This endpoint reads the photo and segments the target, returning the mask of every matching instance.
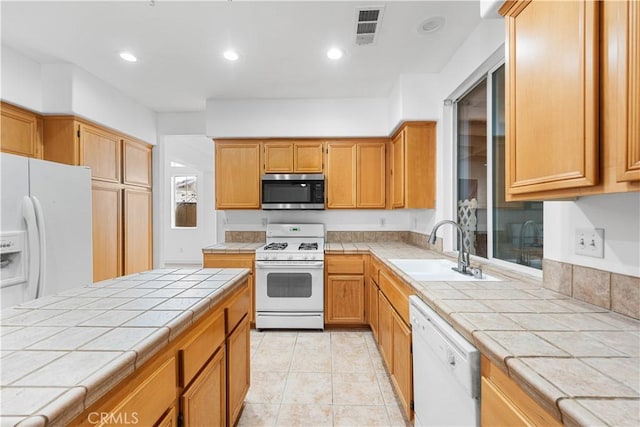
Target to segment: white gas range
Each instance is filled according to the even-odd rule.
[[[267,243],[256,251],[256,278],[255,282],[256,302],[256,329],[323,329],[324,325],[324,224],[268,224],[267,229]]]

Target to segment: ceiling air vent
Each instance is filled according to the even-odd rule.
[[[367,45],[375,43],[378,29],[382,18],[383,6],[378,7],[366,7],[357,9],[356,32],[356,37],[355,39],[356,45]]]

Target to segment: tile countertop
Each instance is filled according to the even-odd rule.
[[[566,425],[640,426],[640,321],[608,311],[604,309],[543,288],[540,279],[486,264],[482,265],[484,271],[503,280],[499,282],[421,282],[414,280],[386,260],[396,258],[442,258],[443,254],[423,249],[402,242],[374,243],[328,243],[325,247],[326,253],[372,253],[413,287],[418,295],[505,372],[552,414]]]
[[[248,243],[238,242],[230,242],[228,243],[221,243],[209,246],[202,249],[203,254],[212,253],[239,253],[243,252],[250,253],[254,253],[256,249],[257,249],[266,244],[263,242],[252,242]]]
[[[418,295],[514,380],[552,414],[566,425],[640,426],[640,321],[611,312],[604,309],[543,288],[540,279],[486,264],[482,265],[483,271],[500,278],[502,282],[420,282],[414,280],[386,260],[396,258],[442,258],[443,254],[427,250],[402,242],[325,243],[326,253],[372,253],[413,287]],[[263,243],[229,243],[207,247],[202,252],[250,252]]]
[[[1,370],[0,405],[0,425],[22,425],[37,426],[66,424],[142,365],[148,359],[174,339],[212,306],[235,289],[249,273],[249,269],[158,269],[100,282],[84,287],[68,290],[0,311],[0,366]]]

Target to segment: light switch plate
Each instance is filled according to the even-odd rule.
[[[574,241],[575,249],[575,253],[579,255],[588,256],[598,258],[604,258],[604,229],[594,228],[596,229],[588,228],[578,228],[575,232],[575,237]]]

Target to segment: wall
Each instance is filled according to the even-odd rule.
[[[388,100],[389,110],[389,120],[390,126],[389,133],[403,121],[420,120],[436,120],[438,117],[438,101],[436,97],[440,78],[438,74],[403,74],[398,77],[397,82],[392,91]]]
[[[42,100],[41,65],[34,61],[19,54],[6,46],[1,46],[0,83],[0,98],[28,109],[36,111],[41,111],[42,107]]]
[[[123,132],[152,144],[156,144],[156,120],[155,113],[101,80],[77,66],[69,64],[40,64],[2,45],[1,83],[2,89],[1,99],[40,113],[74,114]]]
[[[211,140],[203,136],[183,135],[164,135],[160,144],[163,151],[163,162],[160,166],[162,173],[155,188],[156,193],[160,199],[158,220],[161,224],[159,244],[154,249],[159,252],[158,265],[163,265],[167,263],[200,263],[202,259],[202,248],[216,242],[216,214],[213,208],[214,204],[213,167],[214,150]],[[171,227],[171,176],[176,175],[193,175],[198,176],[198,184],[197,229],[177,229]],[[170,167],[171,160],[183,164],[184,168]]]
[[[206,135],[206,111],[198,111],[195,112],[156,113],[156,117],[157,131],[159,135]]]
[[[339,137],[345,136],[354,137],[383,136],[389,134],[388,100],[384,98],[346,98],[344,99],[293,99],[207,100],[206,135],[219,138],[232,137]]]
[[[544,258],[634,276],[640,278],[640,193],[623,193],[598,196],[583,197],[575,201],[556,201],[544,203]],[[605,255],[603,259],[576,255],[574,251],[575,228],[603,228],[605,232]]]

